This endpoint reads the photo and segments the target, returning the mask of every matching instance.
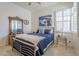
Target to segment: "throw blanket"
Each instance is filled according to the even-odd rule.
[[[28,41],[32,43],[36,46],[37,46],[38,42],[43,39],[45,38],[45,37],[34,35],[22,34],[18,34],[17,33],[16,38],[24,39],[22,40]]]

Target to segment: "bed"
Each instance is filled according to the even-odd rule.
[[[39,56],[43,55],[46,50],[50,45],[50,44],[54,42],[54,34],[43,34],[33,33],[30,33],[26,34],[20,34],[16,35],[15,39],[14,37],[13,45],[13,49],[15,49],[21,53],[22,55],[27,56]]]

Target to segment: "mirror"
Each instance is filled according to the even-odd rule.
[[[18,34],[23,33],[23,19],[20,18],[16,16],[17,17],[10,17],[9,15],[9,34]]]

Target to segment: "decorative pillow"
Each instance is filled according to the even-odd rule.
[[[45,35],[46,34],[49,34],[50,33],[50,29],[48,29],[44,30]]]
[[[44,34],[44,30],[40,29],[42,30],[39,30],[39,34]]]
[[[36,33],[39,33],[39,29],[38,29]]]

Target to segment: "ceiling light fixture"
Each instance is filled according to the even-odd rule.
[[[34,2],[29,2],[28,5],[30,5]],[[41,4],[41,2],[36,2],[37,4]]]

